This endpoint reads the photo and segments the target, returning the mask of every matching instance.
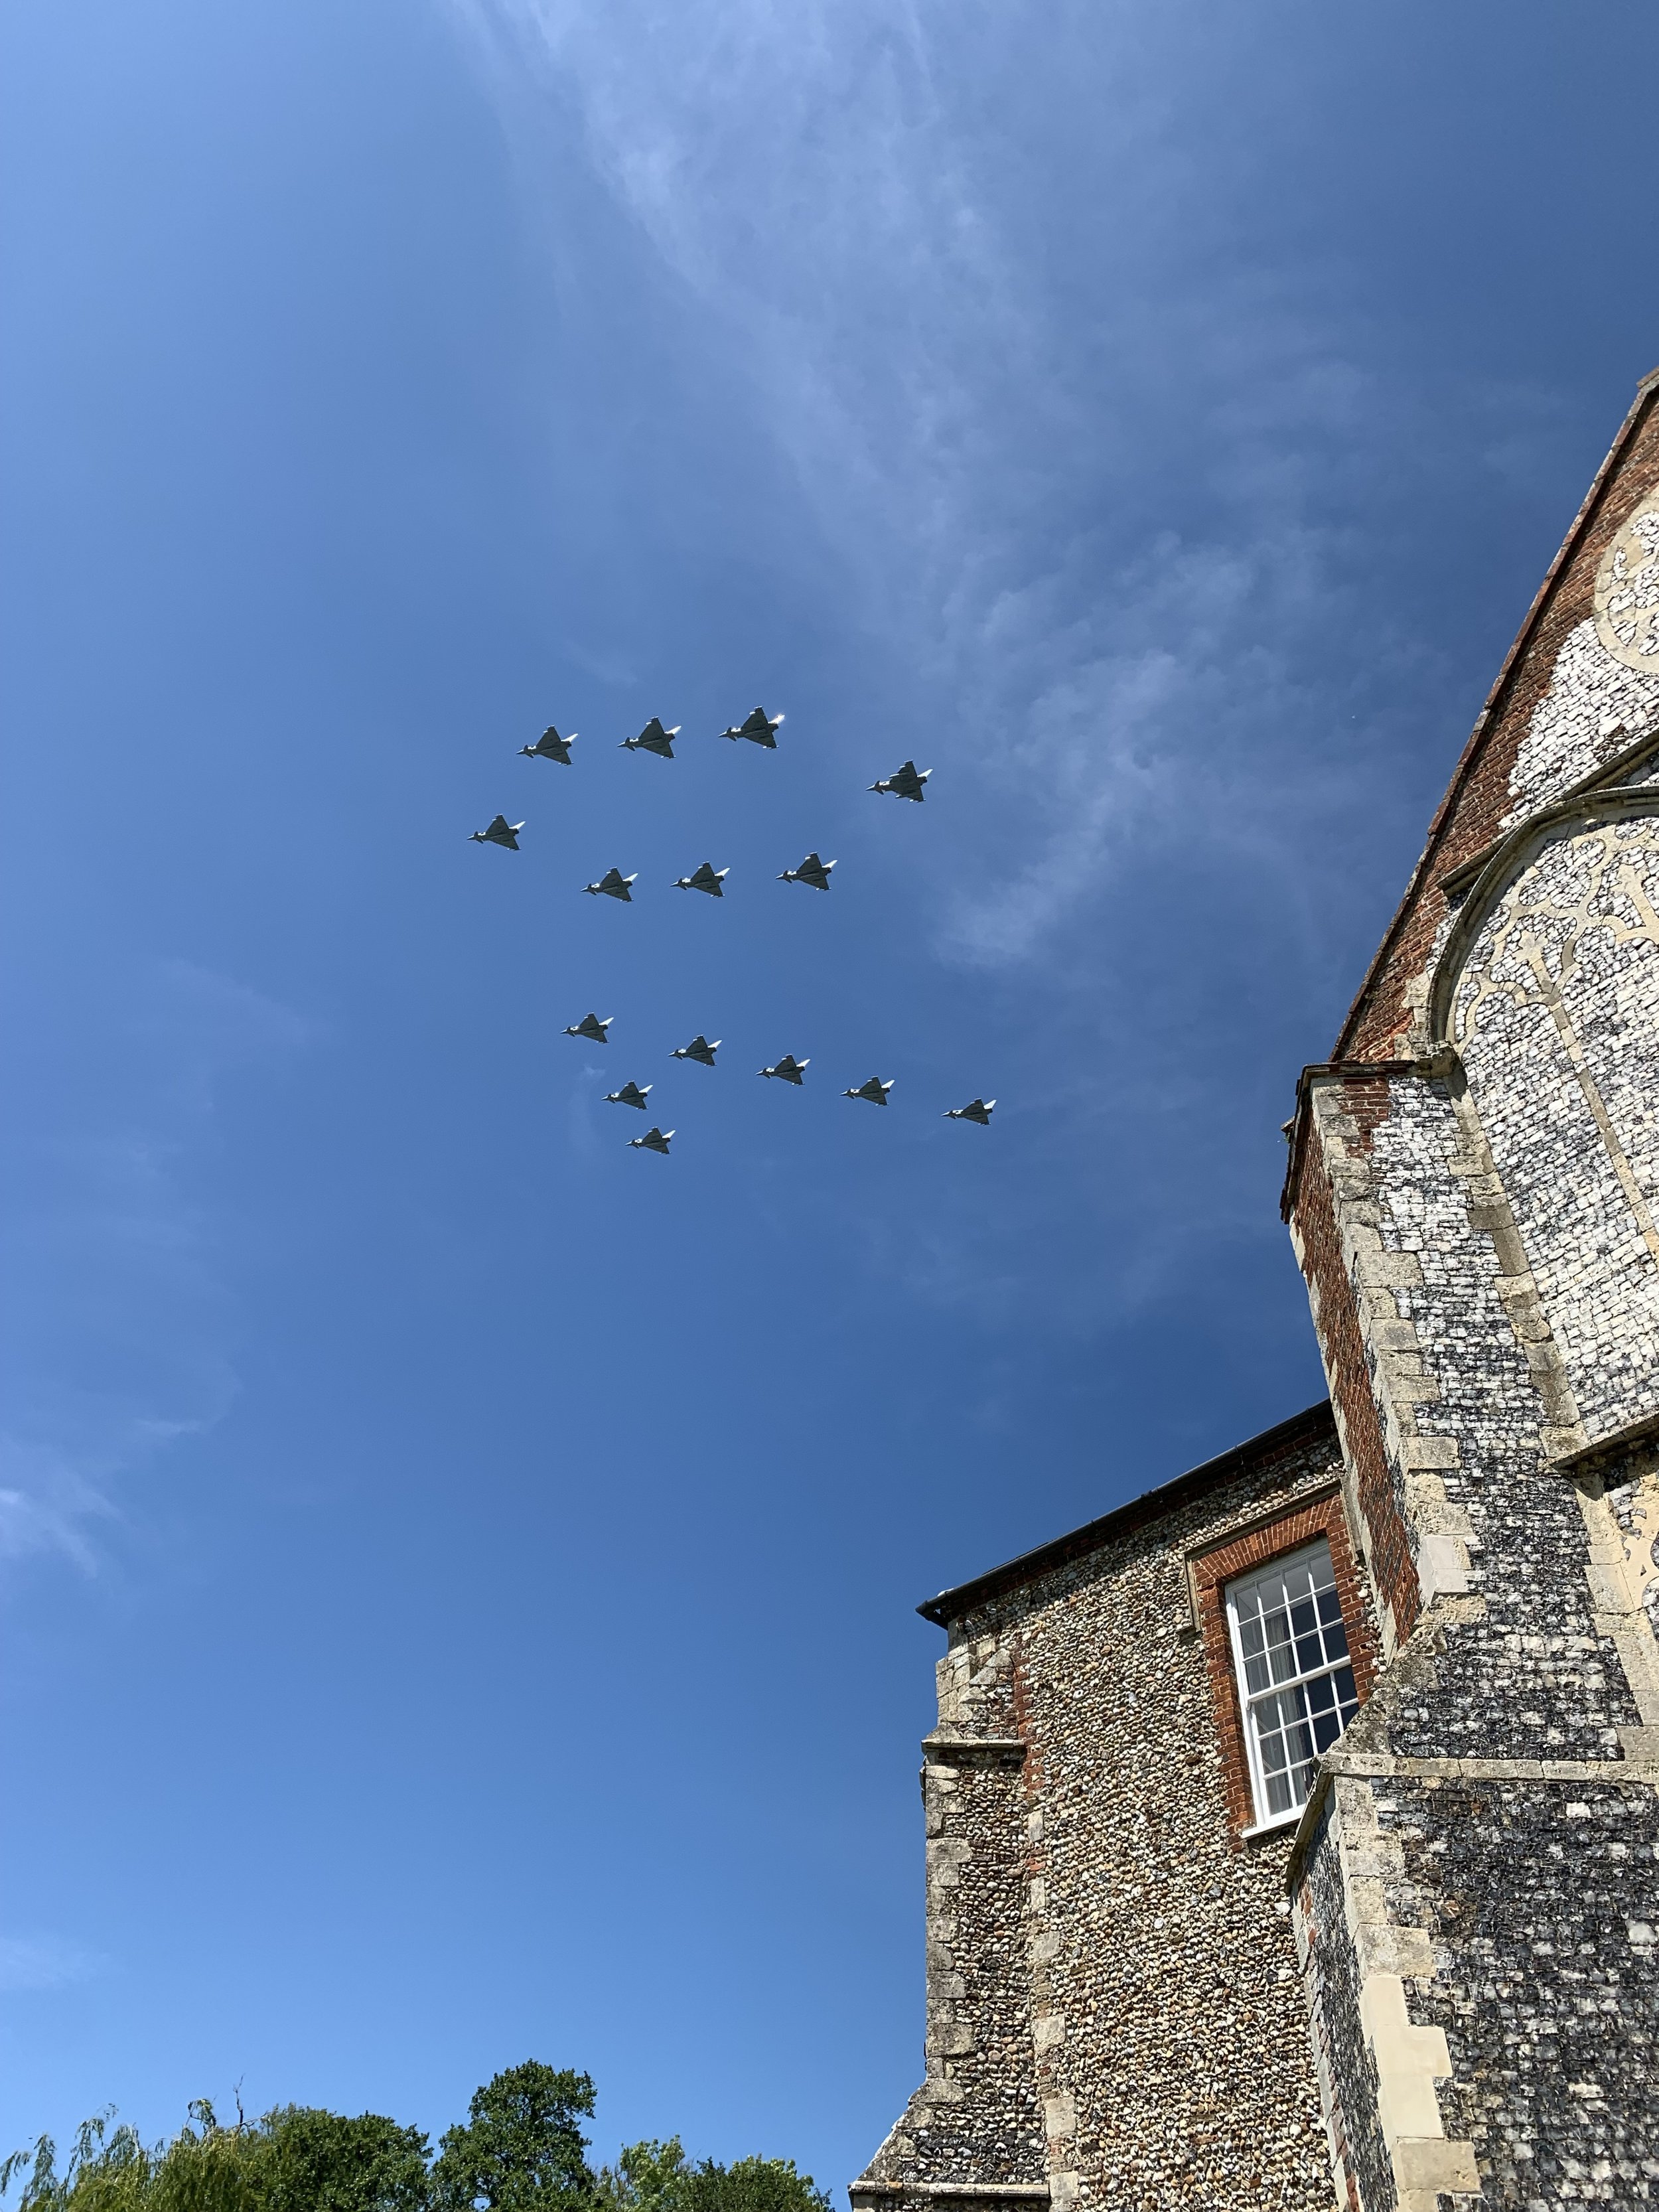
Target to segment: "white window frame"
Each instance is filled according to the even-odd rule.
[[[1338,1739],[1357,1710],[1352,1657],[1328,1542],[1322,1536],[1229,1582],[1225,1590],[1226,1611],[1255,1818],[1248,1833],[1259,1833],[1297,1822],[1307,1802],[1319,1754]],[[1287,1725],[1278,1701],[1301,1690],[1319,1698],[1326,1683],[1324,1718],[1334,1709],[1337,1729],[1322,1746],[1310,1732],[1300,1747],[1313,1753],[1269,1771],[1263,1757],[1261,1718],[1272,1718],[1266,1735],[1282,1738],[1288,1753],[1291,1728],[1307,1729],[1310,1714]],[[1310,1632],[1304,1620],[1301,1634],[1286,1601],[1313,1603],[1317,1623]],[[1267,1618],[1284,1618],[1291,1636],[1270,1644],[1264,1627]],[[1295,1802],[1275,1808],[1271,1801],[1273,1783],[1286,1779]],[[1296,1794],[1298,1768],[1307,1773],[1307,1786]],[[1310,1664],[1310,1643],[1318,1650],[1318,1664]],[[1265,1612],[1263,1600],[1270,1596],[1281,1601]],[[1334,1607],[1318,1603],[1328,1593]]]

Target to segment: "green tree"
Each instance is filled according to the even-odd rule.
[[[646,2140],[622,2148],[616,2167],[605,2166],[597,2177],[596,2195],[602,2212],[678,2212],[689,2169],[681,2141],[677,2136],[665,2142]]]
[[[447,2130],[431,2165],[426,2136],[374,2113],[349,2118],[309,2107],[280,2106],[252,2123],[222,2124],[205,2100],[191,2105],[186,2125],[172,2139],[147,2148],[130,2126],[111,2126],[111,2112],[85,2124],[62,2171],[51,2138],[0,2163],[0,2197],[21,2179],[16,2212],[830,2212],[830,2198],[788,2160],[750,2157],[731,2165],[689,2162],[678,2136],[625,2146],[615,2166],[593,2173],[581,2124],[595,2106],[591,2077],[532,2061],[498,2075],[472,2096],[467,2121]]]
[[[0,2190],[8,2189],[14,2177],[27,2167],[19,2212],[266,2212],[257,2167],[259,2133],[239,2121],[235,2127],[222,2126],[210,2104],[200,2100],[190,2107],[190,2122],[171,2142],[147,2150],[131,2127],[107,2128],[108,2114],[83,2124],[65,2170],[57,2171],[55,2148],[49,2138],[40,2138],[33,2154],[17,2153],[0,2167]]]
[[[473,2094],[467,2122],[445,2131],[432,2172],[433,2201],[440,2212],[588,2212],[597,2179],[586,2161],[587,2138],[579,2123],[594,2111],[594,2089],[591,2076],[531,2061],[499,2074]]]
[[[309,2108],[282,2107],[253,2124],[222,2124],[210,2104],[191,2106],[189,2123],[171,2141],[148,2150],[129,2126],[109,2130],[107,2115],[83,2125],[64,2171],[58,2172],[55,2147],[48,2137],[0,2165],[0,2193],[22,2173],[19,2212],[428,2212],[427,2138],[378,2115],[352,2118]]]
[[[830,2197],[817,2187],[811,2177],[799,2174],[793,2160],[750,2156],[725,2167],[706,2160],[689,2174],[684,2212],[830,2212]]]
[[[793,2161],[750,2156],[726,2167],[708,2159],[696,2166],[688,2163],[678,2136],[665,2142],[648,2140],[624,2148],[615,2167],[604,2168],[597,2182],[602,2212],[830,2212],[830,2199],[809,2177],[799,2174]]]
[[[256,2161],[268,2212],[427,2212],[430,2193],[428,2137],[422,2132],[374,2113],[349,2118],[319,2109],[289,2106],[269,2112],[259,2124],[263,2140]]]

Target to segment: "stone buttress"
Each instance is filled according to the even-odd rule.
[[[1374,1594],[1385,1662],[1372,1700],[1326,1759],[1292,1858],[1298,1943],[1308,1982],[1336,2198],[1364,2212],[1434,2212],[1443,2205],[1638,2204],[1659,2196],[1659,1658],[1654,1540],[1659,1533],[1659,380],[1647,380],[1481,716],[1404,902],[1329,1062],[1304,1072],[1293,1125],[1285,1211],[1306,1279],[1343,1448],[1346,1505]]]

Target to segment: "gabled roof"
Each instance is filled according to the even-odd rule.
[[[1334,1443],[1336,1428],[1328,1399],[1071,1532],[920,1604],[917,1612],[942,1627],[980,1603],[1018,1588],[1040,1576],[1172,1512],[1255,1463],[1273,1459],[1297,1445],[1328,1435]]]
[[[1456,819],[1459,804],[1508,702],[1509,693],[1571,558],[1595,520],[1620,467],[1659,392],[1659,368],[1642,378],[1632,405],[1535,596],[1463,748],[1447,789],[1430,823],[1425,846],[1401,898],[1346,1016],[1331,1056],[1334,1064],[1355,1055],[1356,1040],[1375,990],[1386,975],[1391,955],[1441,856],[1443,846]]]

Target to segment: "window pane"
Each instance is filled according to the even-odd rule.
[[[1313,1784],[1317,1758],[1334,1743],[1358,1709],[1357,1692],[1328,1548],[1322,1541],[1230,1587],[1228,1600],[1260,1793],[1259,1820],[1292,1813],[1305,1802]]]

